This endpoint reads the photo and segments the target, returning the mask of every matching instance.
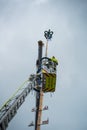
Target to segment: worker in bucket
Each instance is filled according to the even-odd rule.
[[[54,57],[56,56],[52,56],[51,61],[54,62],[57,66],[58,64],[58,60]]]

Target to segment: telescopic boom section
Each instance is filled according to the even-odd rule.
[[[19,87],[19,88],[16,92],[0,109],[0,130],[7,130],[5,129],[9,126],[8,125],[13,118],[17,113],[17,111],[23,103],[25,100],[25,99],[30,92],[34,87],[34,82],[30,83],[27,83],[27,86],[24,87],[24,83],[26,83],[25,81],[21,87]]]

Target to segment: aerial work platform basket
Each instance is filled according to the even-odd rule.
[[[43,92],[54,92],[56,87],[56,74],[47,73],[49,74],[45,73],[43,73],[43,77],[44,81],[43,80],[42,88]]]
[[[42,89],[44,93],[49,92],[55,92],[56,84],[56,78],[57,68],[56,70],[57,64],[56,63],[51,60],[51,59],[47,57],[43,57],[41,60],[41,64],[42,78]]]

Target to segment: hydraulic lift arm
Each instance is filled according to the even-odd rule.
[[[16,92],[15,94],[14,92],[14,95],[1,107],[0,112],[0,130],[7,130],[5,129],[9,126],[8,125],[14,116],[16,115],[17,111],[21,105],[22,105],[25,100],[25,99],[32,89],[34,89],[34,79],[32,82],[28,82],[26,87],[22,88],[19,88]]]

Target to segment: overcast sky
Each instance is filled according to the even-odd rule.
[[[87,0],[0,0],[0,89],[1,87],[0,94],[0,106],[14,93],[18,86],[19,86],[28,78],[30,74],[35,73],[36,69],[35,65],[38,53],[38,48],[37,44],[38,40],[42,40],[45,44],[46,42],[44,35],[44,31],[50,29],[54,32],[52,40],[49,42],[48,57],[51,57],[53,54],[58,59],[59,63],[57,71],[57,80],[56,91],[51,98],[49,94],[44,94],[44,105],[49,105],[49,111],[43,112],[42,120],[46,120],[49,116],[49,124],[45,126],[41,126],[41,130],[54,130],[52,129],[59,130],[87,130]],[[35,114],[31,112],[31,108],[35,106],[35,94],[29,94],[24,103],[18,111],[18,112],[14,118],[9,124],[7,130],[34,130],[34,128],[29,128],[28,125],[34,118]],[[45,52],[45,45],[43,51],[43,57]]]

